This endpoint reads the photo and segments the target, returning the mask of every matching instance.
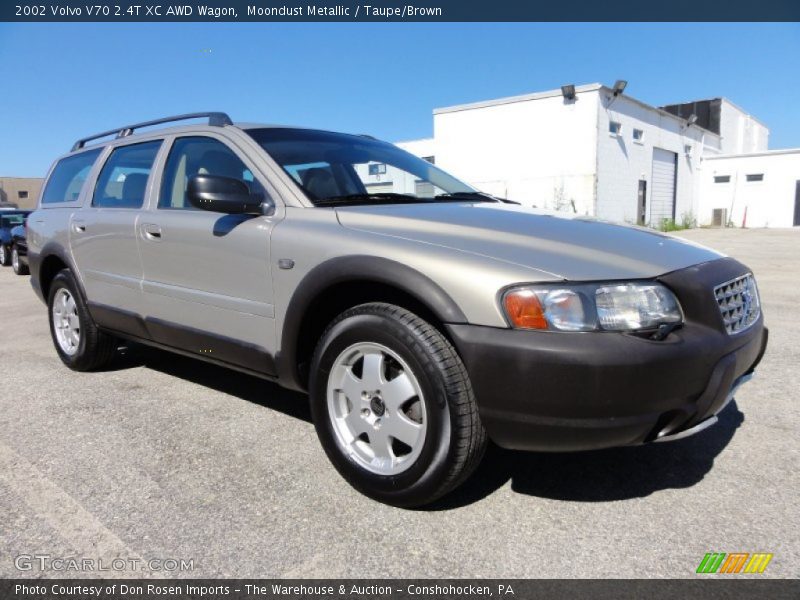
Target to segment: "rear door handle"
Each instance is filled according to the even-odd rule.
[[[86,227],[83,221],[81,220],[73,220],[72,224],[72,228],[74,232],[79,233],[83,233],[86,231]]]
[[[152,241],[160,241],[162,234],[161,228],[157,224],[145,223],[141,225],[141,230],[145,239]]]

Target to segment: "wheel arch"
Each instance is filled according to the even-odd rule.
[[[466,317],[452,298],[437,284],[425,275],[406,265],[389,259],[369,256],[347,256],[328,260],[311,270],[300,282],[289,301],[281,333],[281,350],[275,358],[281,382],[288,387],[299,390],[306,390],[309,364],[315,347],[326,326],[339,314],[348,308],[368,302],[390,302],[414,312],[447,335],[444,323],[466,323]]]
[[[35,258],[29,252],[28,259],[32,285],[40,293],[40,297],[46,304],[52,282],[56,275],[65,268],[72,272],[83,299],[86,300],[86,294],[79,276],[69,257],[63,250],[56,246],[45,245]]]

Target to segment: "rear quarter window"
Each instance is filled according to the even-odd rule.
[[[74,202],[78,200],[82,189],[91,169],[102,149],[99,148],[61,159],[54,168],[42,194],[41,205],[50,205]]]

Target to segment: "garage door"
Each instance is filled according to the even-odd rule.
[[[393,182],[389,182],[366,184],[365,186],[367,193],[372,194],[389,193],[393,193]]]
[[[658,148],[654,148],[652,166],[650,225],[657,226],[665,219],[675,219],[676,178],[677,154]]]

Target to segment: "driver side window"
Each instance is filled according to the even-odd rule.
[[[245,182],[253,195],[265,197],[264,189],[255,179],[252,173],[235,153],[223,143],[213,138],[196,136],[179,138],[174,141],[165,166],[158,204],[158,209],[173,209],[198,210],[188,200],[186,192],[189,179],[195,175],[212,175],[228,177]]]

